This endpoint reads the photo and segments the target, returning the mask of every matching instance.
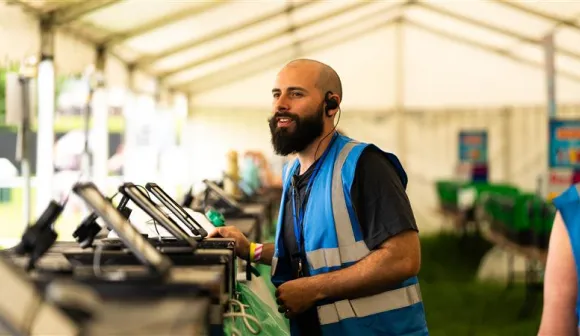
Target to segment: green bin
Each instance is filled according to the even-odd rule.
[[[533,224],[536,219],[535,213],[537,212],[538,199],[535,194],[523,193],[518,197],[515,211],[515,215],[512,234],[509,239],[521,246],[530,246],[534,245],[535,237],[533,229]]]
[[[489,185],[479,187],[481,191],[479,194],[479,200],[484,199],[484,208],[487,218],[491,219],[492,228],[493,230],[506,236],[508,236],[513,233],[514,229],[513,228],[515,219],[514,214],[516,207],[519,193],[518,189],[510,185],[494,184],[487,184]]]
[[[458,210],[458,198],[457,196],[458,192],[465,184],[464,182],[454,181],[441,180],[436,182],[436,188],[439,200],[440,208],[446,211],[454,212]]]

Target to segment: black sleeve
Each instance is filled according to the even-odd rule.
[[[418,230],[408,197],[401,181],[394,167],[386,157],[374,147],[369,146],[362,153],[357,164],[354,181],[351,190],[351,197],[365,242],[370,250],[375,249],[390,237],[407,230]]]

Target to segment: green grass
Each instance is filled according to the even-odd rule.
[[[523,286],[515,286],[508,290],[503,284],[478,282],[475,277],[482,257],[492,247],[489,243],[478,237],[469,237],[463,240],[448,233],[435,236],[422,238],[422,269],[419,275],[430,335],[439,336],[448,335],[497,336],[536,335],[539,326],[541,311],[541,295],[538,299],[536,307],[529,318],[519,318],[520,310],[523,305],[525,293]]]

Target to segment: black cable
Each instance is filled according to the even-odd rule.
[[[108,198],[111,203],[112,203],[114,199],[118,194],[119,196],[119,192],[117,190],[117,193],[116,191],[114,195],[109,198]]]
[[[317,160],[316,156],[318,151],[321,144],[329,135],[333,134],[337,127],[339,123],[341,115],[341,109],[342,108],[338,107],[338,117],[337,121],[332,130],[321,139],[318,144],[315,153],[314,158],[315,162]]]
[[[62,205],[63,205],[63,208],[68,202],[68,200],[73,190],[73,188],[71,188],[68,193]],[[81,171],[77,180],[75,184],[78,184],[81,180],[84,174],[84,173],[81,169]]]
[[[153,201],[150,196],[149,192],[144,186],[140,185],[134,185],[138,188],[140,188],[145,191],[145,192],[147,196],[148,199],[149,197],[149,200],[153,202]]]

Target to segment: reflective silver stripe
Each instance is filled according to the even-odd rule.
[[[271,267],[271,276],[273,276],[275,272],[277,265],[278,261],[278,257],[273,256],[272,258]]]
[[[313,269],[318,269],[324,267],[330,267],[339,266],[343,263],[358,261],[367,255],[369,251],[364,241],[359,241],[353,245],[344,247],[320,249],[313,251],[307,252],[307,258],[309,263]]]
[[[385,292],[375,295],[352,300],[344,300],[329,304],[317,307],[320,324],[324,325],[338,322],[345,319],[355,317],[362,317],[402,308],[407,307],[422,301],[419,284],[415,284],[402,288]]]
[[[343,188],[342,173],[343,166],[350,152],[359,143],[355,142],[349,142],[343,147],[334,163],[332,183],[332,203],[333,213],[338,242],[340,249],[340,256],[342,263],[357,261],[365,257],[370,252],[364,243],[356,242],[353,231],[347,207]]]
[[[320,249],[308,252],[307,253],[307,261],[311,268],[315,270],[326,266],[331,267],[336,266],[340,266],[341,264],[339,249],[337,248],[328,248],[324,249]]]
[[[356,242],[352,245],[348,246],[340,246],[340,256],[343,263],[355,262],[367,256],[370,252],[365,242],[361,240],[361,241]],[[350,224],[350,220],[349,221]]]

